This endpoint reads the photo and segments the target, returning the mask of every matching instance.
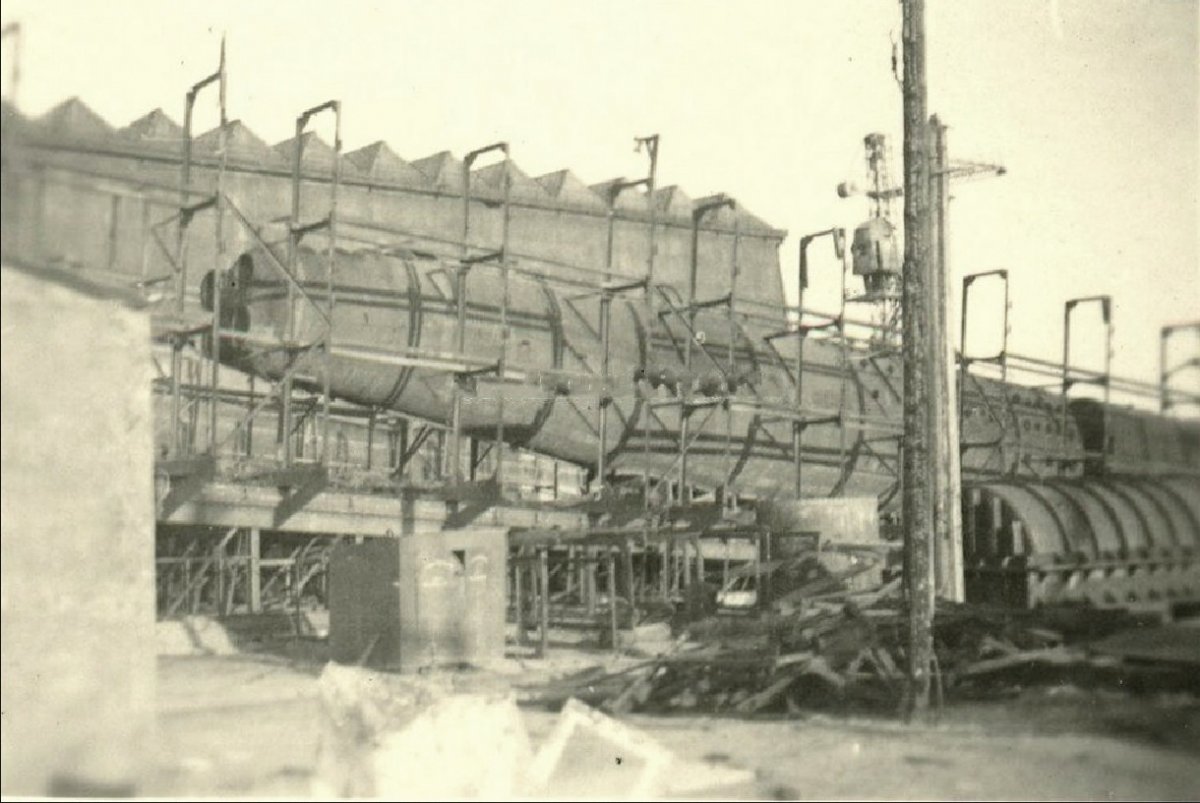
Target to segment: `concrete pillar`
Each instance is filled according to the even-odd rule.
[[[248,599],[250,613],[260,613],[262,609],[261,594],[261,563],[260,532],[259,528],[250,528],[248,539],[249,550],[248,573]]]
[[[513,587],[514,613],[518,645],[524,645],[526,640],[524,614],[524,587],[522,575],[525,570],[523,556],[519,553],[514,564]]]
[[[549,601],[550,597],[549,576],[548,549],[541,549],[538,558],[539,576],[540,602],[539,623],[540,627],[539,638],[539,656],[544,657],[547,651],[548,643],[549,611]]]

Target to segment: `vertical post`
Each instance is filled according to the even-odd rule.
[[[331,390],[331,376],[333,363],[334,335],[334,316],[336,304],[335,284],[338,204],[341,175],[341,154],[342,150],[341,127],[341,101],[335,101],[330,104],[335,116],[330,205],[328,220],[328,230],[326,280],[328,318],[323,354],[322,407],[322,462],[327,464],[329,460]]]
[[[1073,383],[1070,374],[1070,326],[1071,314],[1077,301],[1074,299],[1064,302],[1062,363],[1061,372],[1061,389],[1060,422],[1059,432],[1061,443],[1061,453],[1065,454],[1069,443],[1067,428],[1068,408],[1068,392]]]
[[[1102,314],[1105,327],[1103,396],[1102,416],[1105,439],[1101,446],[1101,466],[1106,467],[1112,431],[1110,424],[1113,345],[1114,332],[1112,302],[1110,297],[1106,296],[1101,299]]]
[[[224,617],[230,612],[225,608],[226,590],[226,575],[227,569],[225,545],[225,539],[220,539],[214,548],[213,553],[213,564],[215,573],[214,594],[214,604],[216,617]]]
[[[908,675],[907,714],[921,715],[928,709],[931,685],[933,594],[930,559],[933,500],[929,485],[931,472],[930,393],[934,378],[931,371],[930,259],[929,246],[930,221],[926,118],[924,0],[903,0],[903,38],[904,184],[905,257],[902,292],[904,379],[904,406],[903,501],[905,569],[908,622]]]
[[[1168,355],[1168,340],[1173,328],[1169,326],[1165,326],[1160,329],[1159,348],[1159,404],[1160,412],[1164,413],[1170,408],[1170,401],[1168,397],[1169,381],[1169,376],[1167,363]]]
[[[723,547],[722,574],[721,586],[723,590],[728,584],[729,580],[730,558],[730,542],[728,538],[722,538]]]
[[[615,556],[612,550],[607,549],[607,587],[609,599],[611,640],[613,653],[619,652],[616,578],[616,565]]]
[[[683,588],[691,588],[691,559],[688,555],[688,546],[691,542],[684,534],[683,544],[678,546],[679,554],[679,563],[683,570]]]
[[[649,158],[649,171],[646,183],[646,189],[649,218],[648,233],[648,244],[646,278],[646,299],[652,298],[656,251],[657,203],[655,198],[658,151],[660,138],[657,133],[646,137],[640,137],[636,139],[639,151],[644,146]]]
[[[738,389],[738,382],[736,370],[736,346],[738,331],[736,312],[737,279],[740,271],[739,260],[739,250],[741,233],[740,216],[735,216],[730,269],[729,296],[727,304],[728,326],[727,377],[724,405],[726,429],[722,486],[721,491],[721,503],[726,510],[733,510],[730,480],[734,472],[733,451],[733,418],[732,401]]]
[[[514,601],[514,616],[517,640],[518,645],[524,645],[526,641],[524,614],[524,590],[523,577],[526,567],[523,554],[519,551],[514,565],[513,593]]]
[[[1061,374],[1062,390],[1059,425],[1063,451],[1065,452],[1069,443],[1068,432],[1069,390],[1077,382],[1090,381],[1103,387],[1102,425],[1105,440],[1101,445],[1099,454],[1085,454],[1085,458],[1099,459],[1099,466],[1103,467],[1108,453],[1109,419],[1111,384],[1112,343],[1114,334],[1111,297],[1106,295],[1068,299],[1064,304],[1063,339],[1063,356]],[[1094,301],[1100,305],[1102,320],[1105,327],[1104,368],[1100,377],[1075,379],[1071,374],[1070,362],[1071,340],[1071,316],[1077,305]]]
[[[796,499],[800,499],[802,495],[803,454],[802,456],[803,432],[806,425],[803,417],[803,402],[804,350],[806,331],[803,319],[804,311],[803,306],[804,294],[808,281],[807,258],[807,249],[812,240],[812,236],[801,237],[798,252],[798,293],[796,351],[794,367],[795,373],[795,384],[794,412],[797,417],[792,420],[792,443],[794,494]]]
[[[762,532],[763,548],[763,557],[768,569],[763,580],[764,590],[764,604],[769,609],[771,601],[774,599],[773,592],[773,574],[770,570],[770,565],[774,555],[773,548],[773,535],[772,530],[768,529]]]
[[[762,529],[756,531],[755,536],[754,569],[755,582],[754,586],[755,590],[755,607],[762,609],[765,603],[765,596],[762,579],[763,573],[763,552]]]
[[[669,551],[668,542],[664,540],[660,543],[659,547],[661,563],[660,578],[660,590],[662,599],[665,601],[670,597],[671,577],[670,555]]]
[[[451,417],[449,439],[445,456],[446,464],[444,474],[451,481],[456,482],[461,480],[461,413],[462,396],[460,384],[462,380],[457,376],[453,376]],[[468,266],[465,262],[457,267],[456,274],[455,292],[456,302],[456,349],[458,354],[462,354],[465,350],[466,306],[466,293]],[[464,253],[467,248],[464,235]],[[464,209],[467,203],[466,197],[464,201]]]
[[[227,162],[227,121],[226,105],[227,87],[225,41],[222,37],[218,74],[219,112],[219,159],[214,200],[215,224],[215,239],[212,298],[211,349],[211,361],[209,413],[209,453],[215,457],[218,443],[217,423],[218,417],[220,377],[221,310],[221,279],[225,270],[223,211],[224,174]]]
[[[495,151],[501,151],[504,155],[503,214],[502,245],[499,255],[502,268],[507,257],[510,195],[509,176],[508,143],[500,142],[471,151],[464,156],[462,170],[462,213],[461,260],[457,273],[456,286],[456,345],[459,355],[465,351],[466,329],[466,280],[471,261],[469,235],[470,237],[471,168],[479,156]],[[452,388],[451,435],[446,456],[447,476],[456,481],[461,479],[461,435],[462,379],[456,376]],[[504,366],[502,358],[500,363],[501,377]],[[507,277],[505,273],[505,291],[507,294]],[[502,430],[498,430],[498,441],[502,436]]]
[[[262,609],[261,596],[261,553],[260,532],[259,528],[255,527],[249,529],[248,538],[249,553],[248,564],[248,605],[251,613],[260,613]]]
[[[370,471],[373,463],[374,435],[377,423],[377,408],[371,407],[368,417],[366,449],[366,470]]]
[[[188,208],[191,176],[192,126],[196,97],[199,91],[198,85],[192,87],[186,94],[182,136],[182,152],[180,174],[179,218],[177,229],[175,257],[176,281],[175,311],[178,318],[182,321],[186,306],[187,272],[187,231],[191,214]],[[180,420],[182,413],[182,391],[181,386],[183,366],[182,353],[184,343],[181,335],[173,335],[171,341],[172,346],[171,367],[172,449],[174,457],[182,453],[183,441]]]
[[[538,562],[539,570],[540,609],[539,614],[539,657],[546,657],[548,645],[549,607],[550,592],[549,584],[548,549],[542,548],[539,552]]]
[[[931,179],[931,191],[935,214],[932,283],[934,330],[932,339],[937,400],[931,407],[934,420],[937,449],[934,463],[937,495],[935,502],[936,533],[935,539],[937,579],[936,588],[938,596],[957,602],[963,601],[960,452],[958,448],[958,418],[950,412],[957,409],[952,340],[948,335],[950,295],[948,291],[948,254],[949,168],[946,140],[946,126],[934,115],[929,119],[934,157]]]
[[[592,549],[588,548],[585,553],[586,573],[585,575],[587,611],[588,615],[592,616],[596,614],[597,582],[598,558]]]
[[[608,390],[610,367],[610,324],[612,295],[607,289],[602,291],[600,299],[600,312],[599,329],[601,344],[601,388],[598,400],[598,437],[596,482],[599,490],[603,490],[607,468],[608,416],[609,401]]]
[[[121,212],[121,195],[114,193],[110,198],[108,221],[108,228],[106,248],[106,269],[113,272],[116,267],[119,231],[119,224]]]
[[[613,266],[615,255],[615,231],[616,213],[615,206],[617,197],[626,184],[622,179],[618,179],[613,182],[612,186],[608,188],[606,200],[606,230],[604,276],[604,282],[612,281]]]
[[[644,294],[644,310],[646,325],[646,336],[648,348],[652,348],[657,322],[654,294],[655,290],[654,281],[656,250],[657,208],[656,191],[656,181],[659,135],[655,134],[647,137],[640,137],[635,140],[638,149],[645,148],[649,158],[649,171],[646,182],[646,197],[648,217],[648,244]],[[641,415],[643,434],[643,448],[648,457],[649,448],[648,427],[650,420],[650,407],[644,404]],[[645,504],[649,507],[651,503],[651,478],[648,470],[644,476],[644,484],[643,489]]]
[[[502,178],[503,188],[502,217],[502,236],[499,263],[503,288],[500,313],[501,345],[497,374],[501,384],[501,390],[498,396],[498,416],[494,448],[495,458],[494,478],[498,487],[503,487],[505,440],[505,395],[503,383],[506,375],[509,339],[509,321],[510,291],[508,261],[509,235],[511,212],[511,164],[509,150],[506,144],[503,148],[504,157]]]
[[[576,590],[576,573],[578,570],[576,558],[576,548],[573,546],[567,546],[567,569],[565,573],[565,589],[568,596]]]
[[[248,457],[253,455],[253,436],[254,418],[253,413],[256,403],[255,395],[256,387],[256,380],[252,373],[249,377],[249,392],[247,400],[247,413],[244,419],[245,423],[243,428],[244,448],[244,454]]]
[[[298,282],[301,278],[298,271],[299,253],[300,199],[305,117],[301,116],[296,119],[293,154],[290,221],[287,244],[288,268],[291,274]],[[283,463],[289,467],[293,460],[294,447],[292,437],[293,422],[292,399],[292,382],[290,372],[281,384],[281,422],[280,433]],[[285,337],[289,347],[294,346],[296,335],[296,291],[293,281],[287,282],[285,328]]]
[[[702,221],[706,215],[724,206],[734,206],[733,200],[720,194],[713,200],[698,205],[693,209],[688,290],[686,315],[687,329],[684,356],[684,366],[680,404],[679,461],[681,506],[690,507],[692,495],[688,483],[688,461],[692,389],[693,343],[697,311],[697,296],[699,263],[699,239]]]
[[[635,581],[634,577],[633,554],[632,544],[630,540],[626,539],[622,547],[622,568],[625,576],[627,593],[631,609],[636,609]]]

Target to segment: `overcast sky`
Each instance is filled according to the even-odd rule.
[[[863,181],[862,136],[877,129],[895,137],[894,175],[900,179],[900,95],[891,71],[892,45],[900,36],[897,0],[700,2],[248,2],[5,0],[3,15],[25,26],[19,104],[26,113],[40,112],[75,94],[118,126],[160,105],[178,121],[185,87],[214,67],[220,32],[229,33],[230,111],[272,144],[289,136],[297,111],[331,97],[344,101],[344,138],[348,150],[381,138],[409,160],[448,148],[457,154],[500,138],[510,141],[516,162],[532,176],[568,166],[588,182],[643,173],[644,158],[632,152],[633,135],[661,133],[660,185],[679,184],[693,197],[724,190],[770,223],[798,234],[835,224],[853,226],[867,215],[865,200],[837,198],[834,187],[844,179]],[[961,184],[954,192],[951,239],[952,287],[964,273],[1005,266],[1013,277],[1012,349],[1050,359],[1060,358],[1063,299],[1106,292],[1116,297],[1116,370],[1156,381],[1158,330],[1164,324],[1200,318],[1197,205],[1200,131],[1196,2],[1161,0],[928,0],[929,106],[950,124],[951,156],[1003,162],[1009,175]],[[831,273],[814,278],[813,303],[832,308],[837,278]],[[795,236],[780,252],[787,286],[794,289]],[[1079,338],[1098,331],[1094,320],[1082,318]],[[201,130],[216,122],[207,110],[196,120]],[[1177,345],[1200,350],[1197,338]]]

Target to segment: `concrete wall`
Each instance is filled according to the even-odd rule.
[[[877,545],[881,544],[877,498],[871,496],[797,500],[761,504],[758,508],[758,522],[776,532],[773,542],[773,557],[782,558],[806,548],[809,539],[788,537],[785,532],[817,534],[821,544],[848,544]],[[849,579],[847,585],[855,589],[869,589],[881,583],[883,565],[881,561],[868,570]],[[828,568],[838,573],[848,571],[859,565],[858,560],[850,554],[823,553],[823,561]]]
[[[5,794],[97,794],[127,790],[138,781],[152,736],[154,709],[154,507],[149,316],[70,277],[26,273],[6,266],[0,274],[2,309],[2,513],[0,517],[3,723],[0,786]]]
[[[424,667],[462,663],[481,664],[504,657],[507,543],[504,529],[490,528],[436,532],[340,543],[333,550],[329,567],[330,647],[333,660],[345,663],[365,662],[369,665],[410,671]]]

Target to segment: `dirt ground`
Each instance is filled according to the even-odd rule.
[[[708,798],[801,799],[973,798],[1000,799],[1194,799],[1200,796],[1200,701],[1189,695],[1140,696],[1061,685],[1027,690],[1002,702],[959,703],[943,710],[936,725],[904,725],[893,719],[844,718],[824,715],[788,719],[633,715],[623,718],[677,754],[717,766],[751,770],[753,781],[702,792]],[[320,642],[293,642],[268,653],[159,658],[159,753],[147,795],[309,797],[319,727],[317,680],[323,664]],[[495,670],[517,686],[573,672],[588,666],[632,662],[582,647],[562,646],[544,660],[514,654]],[[524,705],[523,717],[534,748],[547,738],[558,714],[543,707]]]

